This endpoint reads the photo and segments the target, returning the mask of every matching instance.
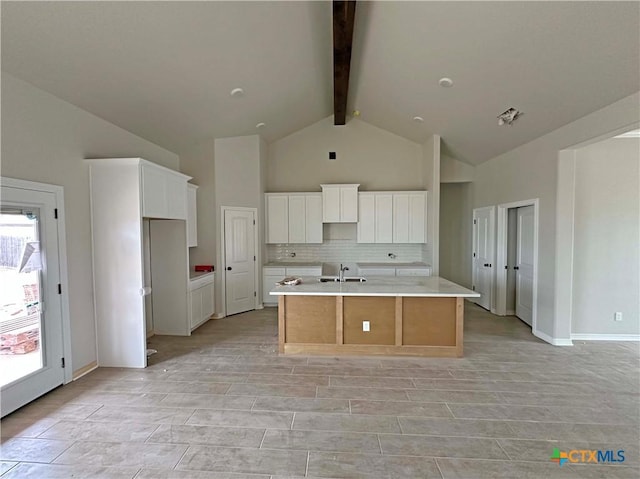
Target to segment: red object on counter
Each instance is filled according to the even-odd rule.
[[[213,272],[214,270],[214,265],[195,265],[195,267],[194,268],[196,272]]]

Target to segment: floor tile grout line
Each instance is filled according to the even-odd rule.
[[[176,470],[177,465],[180,463],[187,453],[191,447],[191,444],[187,444],[187,446],[176,463],[169,469],[174,470]]]
[[[445,406],[449,411],[453,419],[458,419],[453,411],[452,411],[447,402],[444,402]]]
[[[262,449],[263,444],[268,430],[269,429],[265,428],[260,444],[258,448],[258,449]]]
[[[382,456],[383,452],[380,438],[380,435],[378,434],[376,434],[377,439],[379,448],[380,449],[380,453]]]
[[[499,447],[510,461],[513,460],[506,450],[503,446],[498,438],[495,439],[495,440]]]
[[[437,469],[440,474],[442,479],[446,479],[438,462],[438,458],[436,458],[434,457],[433,459]]]
[[[310,450],[308,450],[307,453],[306,463],[304,477],[308,477],[308,472],[310,457]]]

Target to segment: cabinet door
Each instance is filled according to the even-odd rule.
[[[354,223],[358,221],[358,190],[357,186],[340,187],[340,222]]]
[[[322,194],[323,198],[323,222],[330,223],[341,222],[341,188],[338,186],[322,186],[323,190]]]
[[[202,291],[202,313],[201,320],[204,321],[208,319],[213,315],[215,311],[214,290],[214,283],[209,283],[201,289]]]
[[[370,276],[396,276],[396,269],[393,267],[384,267],[374,268],[366,267],[364,268],[359,268],[359,274],[365,277]]]
[[[161,170],[149,165],[141,165],[142,192],[142,208],[144,217],[155,218],[167,218],[168,212],[166,184],[165,173]]]
[[[293,243],[298,244],[306,242],[306,203],[304,195],[288,195],[288,243]]]
[[[193,247],[197,246],[197,187],[194,185],[189,185],[187,192],[187,247]]]
[[[279,195],[267,194],[265,203],[266,215],[266,243],[289,243],[288,232],[288,195]]]
[[[431,272],[430,268],[399,268],[395,270],[397,276],[415,276],[426,277],[431,276]]]
[[[318,194],[308,195],[306,197],[305,207],[306,221],[306,243],[323,243],[323,230],[322,207],[322,196],[319,192]]]
[[[196,325],[200,323],[203,314],[202,301],[202,297],[204,288],[197,288],[199,289],[192,290],[189,295],[190,297],[190,324],[191,328],[195,327]]]
[[[393,194],[393,243],[409,243],[409,194]]]
[[[187,183],[185,179],[165,172],[166,192],[167,218],[174,219],[181,219],[186,220],[187,216]]]
[[[268,293],[275,287],[275,283],[282,280],[284,278],[284,274],[282,275],[263,275],[263,304],[272,304],[278,302],[278,296],[272,296]]]
[[[375,205],[376,195],[369,193],[360,193],[358,205],[359,214],[358,216],[359,220],[357,224],[357,243],[375,243]]]
[[[426,194],[424,193],[409,194],[409,232],[408,243],[425,243],[426,239]]]
[[[375,194],[375,243],[393,243],[393,194]]]

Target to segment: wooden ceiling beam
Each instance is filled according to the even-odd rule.
[[[349,84],[350,64],[352,48],[356,1],[352,0],[343,1],[333,0],[333,46],[334,68],[334,125],[345,125],[346,121],[347,97]]]

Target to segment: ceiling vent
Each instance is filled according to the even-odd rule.
[[[510,125],[523,114],[523,113],[514,108],[509,108],[509,109],[497,116],[498,120],[498,125],[501,126],[505,125]]]

